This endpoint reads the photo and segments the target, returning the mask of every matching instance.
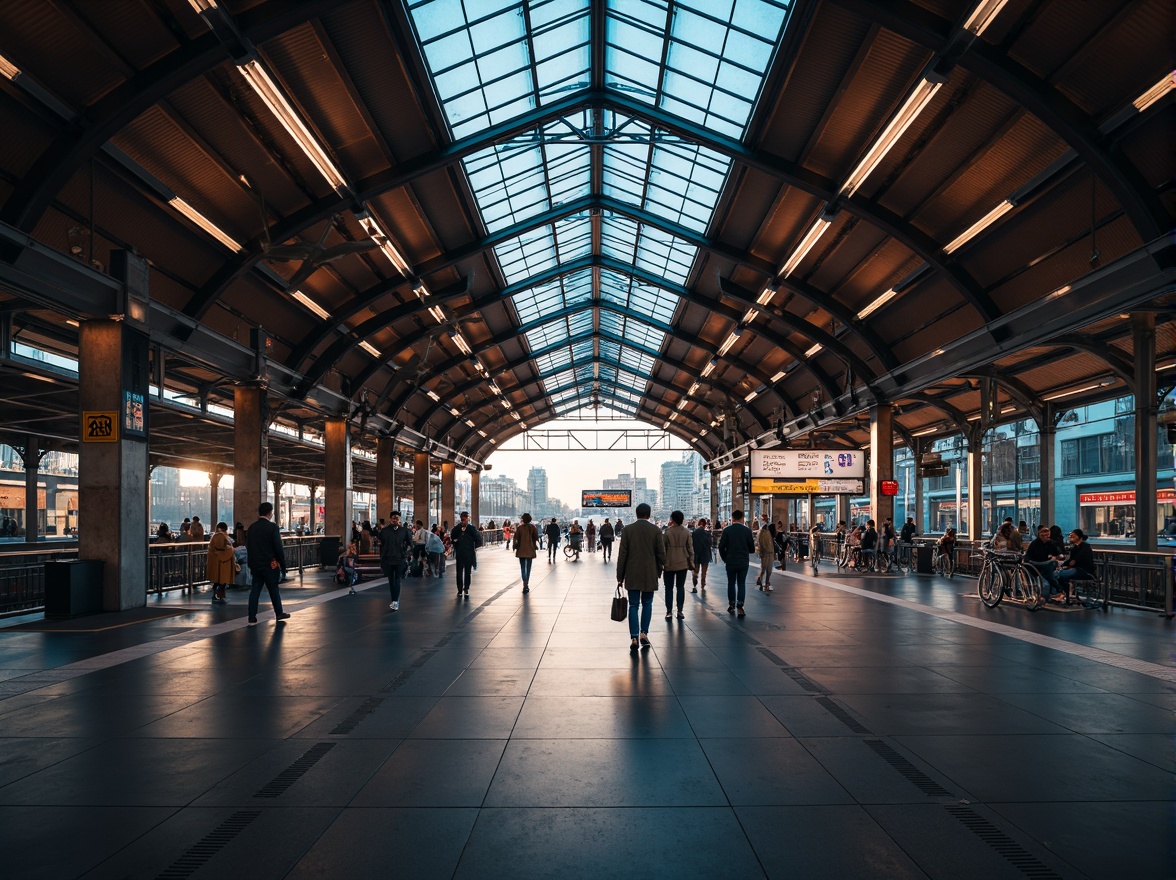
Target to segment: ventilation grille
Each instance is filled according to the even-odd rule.
[[[351,733],[359,723],[376,710],[384,700],[378,697],[370,697],[350,715],[344,719],[331,731],[331,735],[346,735]]]
[[[1062,880],[1061,876],[1047,866],[985,818],[966,806],[951,805],[946,807],[947,811],[984,842],[1028,877],[1038,880]]]
[[[252,822],[262,814],[260,810],[236,812],[184,853],[183,855],[157,876],[157,880],[182,880],[189,877],[199,869],[226,846]]]
[[[871,731],[864,726],[854,718],[842,707],[826,696],[819,696],[815,701],[854,732],[860,734],[871,734]]]
[[[254,795],[255,798],[275,798],[281,796],[333,748],[335,743],[317,743]]]
[[[929,797],[953,797],[952,793],[948,791],[916,767],[907,759],[888,744],[881,740],[874,739],[862,741],[867,745],[904,777]]]
[[[790,666],[781,658],[769,649],[765,647],[758,647],[758,651],[782,669],[780,670],[805,690],[811,693],[822,694],[828,693],[827,689],[818,684],[795,668]]]

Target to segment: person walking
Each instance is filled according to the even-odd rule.
[[[612,547],[615,535],[613,527],[607,517],[599,529],[599,538],[602,550],[602,561],[607,564],[612,558]]]
[[[732,521],[722,532],[719,543],[719,553],[726,566],[728,585],[729,613],[737,613],[740,618],[746,615],[744,609],[746,586],[746,579],[751,555],[757,550],[751,531],[744,523],[744,511],[735,509],[732,513]]]
[[[283,611],[279,588],[280,579],[286,565],[280,530],[273,520],[273,503],[263,501],[258,508],[259,519],[249,527],[246,534],[246,545],[252,584],[248,605],[248,625],[256,625],[259,600],[263,585],[268,594],[278,622],[289,619],[291,615]]]
[[[523,593],[530,593],[529,582],[533,562],[537,555],[539,540],[539,533],[529,513],[522,513],[521,522],[515,530],[512,542],[516,557],[519,561],[521,578],[523,583]]]
[[[765,519],[756,536],[756,548],[759,558],[760,573],[755,584],[764,592],[771,594],[770,579],[776,556],[774,537]]]
[[[468,597],[472,570],[476,563],[476,552],[482,545],[482,538],[479,530],[470,523],[468,511],[461,511],[459,518],[459,523],[453,527],[450,538],[453,549],[456,574],[457,595]]]
[[[692,593],[697,593],[701,581],[702,594],[705,595],[706,589],[706,576],[712,556],[712,536],[709,525],[709,521],[705,518],[700,518],[692,532],[691,536],[695,565],[693,573]]]
[[[546,526],[544,530],[547,540],[547,546],[549,558],[549,564],[554,563],[561,537],[561,533],[556,516],[552,517],[551,521]]]
[[[433,524],[426,536],[426,543],[427,575],[431,577],[441,577],[443,573],[445,546],[440,534],[440,525]]]
[[[212,604],[227,604],[226,588],[228,584],[234,582],[238,568],[236,563],[233,545],[228,535],[228,525],[224,522],[218,522],[207,548],[206,575],[213,588]]]
[[[631,638],[631,650],[650,647],[648,632],[652,616],[653,594],[658,590],[660,577],[666,562],[665,540],[661,530],[648,521],[652,510],[648,504],[643,502],[636,507],[637,521],[623,531],[617,556],[617,583],[628,591],[629,603],[629,626]]]
[[[592,519],[589,520],[585,529],[585,534],[587,545],[587,549],[589,553],[595,552],[597,535],[597,529]]]
[[[664,539],[666,547],[666,561],[663,575],[666,594],[666,620],[671,619],[675,595],[677,602],[677,619],[684,619],[684,605],[686,572],[694,571],[696,563],[691,535],[684,525],[684,514],[679,510],[674,510],[670,516],[671,523],[664,533]]]
[[[394,612],[398,611],[401,588],[401,582],[407,561],[412,557],[415,547],[412,535],[408,528],[401,525],[399,511],[392,511],[389,517],[389,525],[379,534],[381,568],[389,583],[391,599],[390,610]]]

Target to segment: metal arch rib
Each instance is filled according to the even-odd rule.
[[[1167,216],[1160,202],[1132,168],[1114,159],[1100,144],[1101,138],[1094,123],[1074,104],[1027,69],[981,40],[973,40],[955,63],[995,87],[1045,123],[1091,167],[1127,213],[1141,241],[1148,242],[1162,234],[1168,227]],[[928,51],[940,52],[947,46],[953,27],[950,22],[906,0],[830,0],[836,5],[880,25]]]
[[[1093,355],[1107,364],[1111,371],[1124,383],[1131,393],[1135,394],[1136,384],[1134,365],[1117,353],[1115,349],[1093,338],[1076,333],[1058,335],[1050,339],[1047,344],[1053,346],[1075,348]]]

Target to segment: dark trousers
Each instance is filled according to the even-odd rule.
[[[612,554],[612,550],[613,538],[607,538],[605,539],[601,539],[601,543],[603,555],[603,561],[610,561]]]
[[[395,561],[388,565],[382,566],[383,572],[388,579],[392,601],[398,601],[400,597],[403,567],[403,563],[399,561]]]
[[[456,577],[456,583],[458,592],[468,592],[470,586],[473,561],[464,561],[460,559],[455,559]]]
[[[663,583],[665,590],[665,599],[667,611],[672,611],[675,595],[677,600],[677,608],[679,612],[683,611],[685,592],[685,583],[688,570],[684,569],[677,571],[663,571]]]
[[[262,588],[266,589],[276,615],[283,611],[279,588],[281,573],[280,569],[268,568],[262,569],[250,569],[252,577],[252,586],[248,603],[248,615],[251,619],[256,617]]]
[[[729,604],[741,606],[745,603],[746,581],[749,565],[746,561],[739,567],[727,566]]]
[[[559,544],[559,541],[550,541],[548,545],[549,557],[549,562],[555,560]]]

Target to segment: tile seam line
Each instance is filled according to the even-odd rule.
[[[906,599],[846,585],[834,583],[798,573],[784,572],[785,576],[809,583],[911,610],[940,619],[1014,638],[1035,645],[1052,649],[1121,669],[1138,673],[1171,683],[1176,683],[1176,669],[1129,657],[1101,649],[1077,644],[1053,637],[1024,631],[1008,625],[976,618],[953,611],[931,607]]]

